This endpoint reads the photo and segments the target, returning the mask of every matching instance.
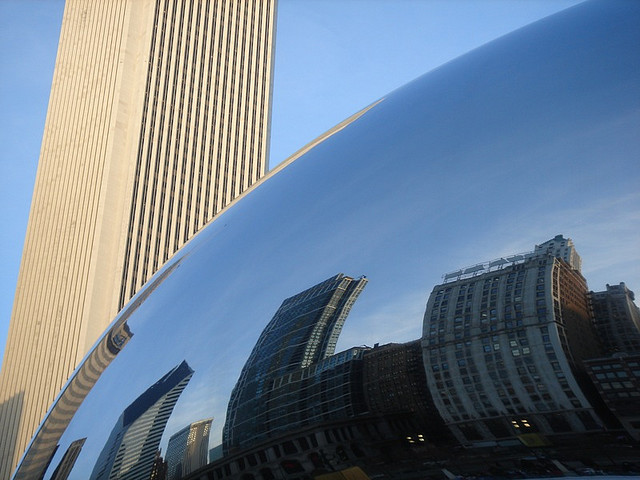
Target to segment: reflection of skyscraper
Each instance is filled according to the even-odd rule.
[[[367,413],[362,386],[362,357],[369,347],[355,347],[325,358],[317,363],[271,378],[262,396],[262,423],[260,427],[271,437],[276,437],[292,430],[333,421],[346,420]]]
[[[634,302],[634,292],[628,289],[622,281],[619,285],[606,285],[606,291],[598,292],[589,292],[594,315],[594,319],[598,334],[606,354],[612,354],[617,352],[640,354],[640,310]]]
[[[148,478],[150,474],[162,435],[167,422],[179,397],[194,373],[187,363],[185,360],[175,367],[149,388],[124,410],[113,429],[96,463],[91,476],[92,480],[103,479],[107,480]]]
[[[446,437],[446,430],[440,416],[433,403],[432,395],[427,386],[420,339],[408,343],[377,346],[364,353],[363,370],[363,389],[369,413],[386,416],[394,419],[393,426],[402,433],[403,438],[414,438],[417,443],[439,440]]]
[[[223,435],[223,443],[225,450],[248,445],[264,437],[269,433],[264,427],[267,420],[263,397],[269,390],[274,379],[308,366],[333,354],[337,340],[350,309],[367,282],[365,278],[355,279],[339,274],[284,301],[261,335],[241,372],[240,377],[231,395]]]
[[[424,320],[422,344],[429,389],[434,395],[434,401],[444,420],[461,442],[469,443],[519,436],[523,441],[542,438],[525,434],[551,435],[600,429],[599,419],[595,416],[591,399],[585,389],[583,360],[598,355],[599,350],[589,311],[586,282],[579,271],[579,259],[570,240],[558,236],[536,248],[536,252],[501,259],[447,275],[443,284],[435,286],[428,302]]]
[[[66,480],[71,472],[86,440],[86,438],[82,438],[71,443],[60,462],[56,468],[50,480]]]
[[[586,361],[586,367],[592,381],[606,405],[631,437],[640,441],[640,310],[634,302],[634,293],[622,282],[618,285],[606,285],[606,291],[590,292],[589,296],[593,310],[595,324],[603,350],[603,357]]]
[[[233,0],[187,2],[176,0],[120,0],[116,1],[66,0],[58,51],[40,157],[0,383],[0,404],[23,392],[20,412],[14,407],[0,418],[0,438],[12,440],[0,443],[0,479],[8,476],[49,406],[69,376],[121,307],[180,246],[227,204],[264,174],[267,164],[273,48],[275,28],[275,0]]]
[[[213,419],[205,419],[191,424],[171,436],[169,440],[165,457],[168,467],[168,480],[178,480],[208,463],[208,448],[210,427]]]

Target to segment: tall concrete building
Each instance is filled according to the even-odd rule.
[[[0,478],[8,477],[47,409],[71,372],[118,311],[176,250],[235,197],[263,175],[267,162],[276,0],[108,0],[67,0],[65,9],[44,134],[9,333],[0,378]]]

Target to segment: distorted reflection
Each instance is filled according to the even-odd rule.
[[[209,437],[210,427],[213,419],[207,419],[192,423],[173,435],[169,440],[166,453],[167,475],[167,480],[178,480],[208,463],[209,453]]]
[[[284,301],[261,335],[243,369],[229,401],[223,439],[223,449],[226,454],[257,443],[281,431],[311,423],[325,415],[329,418],[336,407],[321,404],[319,395],[313,399],[306,387],[312,388],[313,379],[320,379],[323,368],[335,367],[336,359],[321,366],[314,365],[333,354],[337,340],[351,307],[368,281],[363,277],[358,280],[339,274]]]
[[[26,480],[43,476],[45,471],[59,447],[58,441],[82,403],[102,374],[134,336],[127,322],[137,309],[176,268],[182,259],[179,257],[168,263],[149,283],[139,296],[124,309],[113,324],[88,355],[54,404],[52,410],[45,419],[26,453],[13,480]],[[59,465],[61,478],[69,473],[85,441],[71,449],[72,445]],[[75,453],[66,460],[68,452]],[[66,467],[62,466],[63,462],[67,462]]]
[[[123,315],[120,321],[112,327],[111,331],[101,339],[91,353],[83,363],[58,399],[31,445],[28,453],[23,460],[21,467],[14,480],[29,479],[42,474],[56,452],[58,448],[58,440],[73,417],[81,403],[96,383],[106,368],[117,356],[132,338],[133,334],[125,320],[129,315]],[[59,466],[60,470],[57,474],[62,478],[71,470],[84,442],[70,446]]]
[[[65,453],[60,463],[53,472],[52,480],[66,480],[74,466],[75,462],[79,455],[86,440],[86,437],[72,442]]]
[[[452,478],[457,475],[544,476],[585,467],[585,460],[608,472],[637,461],[639,435],[640,313],[632,298],[637,266],[639,157],[640,93],[640,2],[586,2],[468,53],[392,93],[307,148],[220,215],[190,241],[120,315],[75,374],[40,429],[15,478],[74,479],[320,480],[340,478]]]
[[[113,429],[108,440],[99,456],[91,476],[91,480],[149,478],[166,424],[178,399],[194,373],[185,360],[150,387],[125,409]]]

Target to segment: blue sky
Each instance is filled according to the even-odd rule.
[[[271,135],[271,168],[306,143],[371,102],[418,76],[493,39],[579,2],[575,0],[532,0],[517,2],[510,0],[442,0],[279,0]],[[3,227],[0,237],[0,348],[4,350],[39,153],[64,4],[63,0],[1,0],[0,5],[0,142],[0,217]],[[522,244],[504,246],[505,254],[532,248],[531,239],[542,242],[547,238],[537,238],[535,225],[523,234]],[[602,205],[602,212],[591,211],[590,215],[602,215],[612,206]],[[566,230],[555,232],[575,237],[577,232]],[[604,285],[594,281],[591,288],[602,289]],[[628,279],[631,288],[640,288]],[[626,279],[611,278],[611,283]]]

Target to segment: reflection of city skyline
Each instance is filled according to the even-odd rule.
[[[438,448],[457,445],[531,446],[550,445],[562,436],[600,433],[605,428],[620,428],[619,419],[601,409],[601,404],[586,376],[584,362],[622,346],[602,345],[596,335],[589,307],[590,298],[602,298],[606,292],[590,293],[580,272],[581,260],[571,240],[559,235],[537,246],[530,254],[511,257],[444,276],[445,283],[433,287],[424,316],[422,339],[400,344],[355,347],[302,364],[311,340],[322,344],[322,335],[310,335],[322,315],[308,315],[336,302],[332,291],[345,277],[341,274],[285,300],[259,338],[231,395],[225,432],[224,457],[213,460],[212,466],[254,463],[268,469],[275,466],[268,453],[289,452],[287,467],[278,466],[288,473],[367,462],[382,455],[403,455],[401,446],[413,451],[407,458],[427,458]],[[626,331],[636,328],[640,314],[632,299],[632,291],[625,298],[629,318],[624,321]],[[339,322],[340,328],[359,292],[354,292]],[[321,447],[335,460],[328,463],[325,457],[312,454]],[[607,288],[619,296],[629,290]],[[627,434],[634,436],[633,428],[627,428]],[[628,347],[628,354],[640,353]],[[304,436],[293,439],[293,432]]]
[[[315,363],[332,355],[339,335],[351,307],[367,283],[366,278],[356,279],[339,274],[285,300],[263,331],[240,374],[239,379],[231,394],[223,436],[224,451],[228,451],[254,443],[270,435],[271,430],[267,423],[274,420],[274,415],[264,403],[275,379]]]
[[[178,399],[194,372],[184,360],[168,372],[144,392],[126,408],[116,423],[96,462],[91,476],[91,480],[110,479],[130,479],[147,478],[150,474],[166,424]]]
[[[444,276],[444,283],[434,286],[424,314],[422,339],[401,343],[352,347],[334,354],[336,342],[351,308],[370,279],[337,275],[284,300],[260,336],[243,369],[231,399],[244,408],[236,410],[235,436],[249,440],[210,459],[207,454],[212,419],[194,422],[172,434],[162,459],[159,447],[170,414],[194,371],[183,361],[126,408],[95,465],[92,478],[133,478],[152,467],[157,478],[180,479],[219,466],[254,458],[262,470],[275,468],[271,454],[259,452],[280,452],[290,459],[280,468],[289,473],[345,467],[355,462],[363,466],[375,458],[427,458],[442,446],[493,444],[513,447],[512,441],[531,446],[553,444],[555,435],[595,434],[622,421],[629,436],[637,435],[632,418],[638,408],[625,404],[627,418],[616,418],[601,409],[588,384],[587,371],[598,386],[599,371],[613,363],[599,360],[585,368],[582,361],[597,358],[601,352],[637,352],[640,314],[633,303],[633,294],[625,285],[608,287],[606,292],[589,292],[580,271],[581,261],[571,240],[558,235],[525,256],[509,257],[509,261],[492,262]],[[105,339],[109,351],[123,347],[132,335],[125,323]],[[70,447],[54,473],[62,478],[70,472],[83,446]],[[594,331],[585,337],[590,301],[599,306],[595,325],[606,345],[599,345]],[[553,351],[533,340],[539,328],[543,340],[550,332]],[[541,402],[560,405],[565,411],[540,412]],[[617,298],[615,323],[611,321],[612,298]],[[633,360],[623,366],[633,372]],[[249,422],[239,417],[251,411]],[[579,344],[575,340],[578,330],[582,331]],[[551,308],[547,296],[558,303]],[[639,391],[627,388],[629,396]],[[534,355],[544,350],[544,358]],[[554,388],[551,376],[558,379]]]

